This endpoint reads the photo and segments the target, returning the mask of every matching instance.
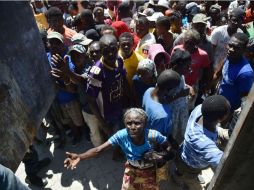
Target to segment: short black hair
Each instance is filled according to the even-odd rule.
[[[168,70],[164,70],[159,76],[157,80],[157,85],[159,89],[167,89],[171,88],[171,89],[175,87],[179,84],[181,79],[180,75],[176,72],[170,69],[166,69]]]
[[[118,7],[118,12],[123,13],[127,13],[125,14],[129,13],[130,9],[130,7],[129,3],[125,2],[121,3]]]
[[[63,13],[62,13],[61,9],[60,9],[57,7],[51,7],[46,11],[45,15],[47,19],[49,19],[53,17],[61,17],[62,18],[63,17]]]
[[[170,18],[166,16],[161,16],[163,17],[159,17],[156,22],[157,25],[164,26],[168,31],[170,29],[171,25]]]
[[[201,107],[201,111],[204,118],[206,120],[209,122],[215,122],[221,119],[227,115],[230,111],[230,105],[226,98],[224,96],[218,95],[212,95],[214,96],[210,96],[205,99]]]
[[[77,2],[71,2],[69,6],[68,7],[68,11],[73,10],[79,11],[78,10],[78,6]]]
[[[237,39],[246,47],[249,41],[249,40],[248,36],[244,33],[236,32],[238,33],[233,34],[233,38],[234,37]]]
[[[178,48],[176,49],[172,52],[172,53],[170,61],[170,66],[172,67],[179,64],[183,64],[188,61],[191,61],[191,56],[189,52],[185,50],[182,50]]]
[[[82,18],[86,19],[88,23],[93,23],[94,22],[93,15],[92,11],[89,9],[84,9],[80,14],[81,18]]]
[[[134,38],[132,34],[129,32],[126,32],[122,33],[119,37],[119,41],[121,41],[121,39],[125,38],[131,40],[133,42],[134,42]]]
[[[137,20],[138,23],[149,26],[149,21],[146,17],[142,16],[143,17],[139,17]]]
[[[117,39],[114,35],[110,34],[106,34],[102,36],[99,41],[100,45],[106,43],[107,42],[108,44],[109,40],[111,43],[111,41],[115,41],[117,44]]]
[[[103,35],[103,31],[109,30],[113,31],[114,35],[116,32],[116,31],[112,26],[105,24],[107,25],[104,25],[101,29],[101,35]]]

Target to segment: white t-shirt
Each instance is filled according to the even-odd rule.
[[[227,45],[231,37],[229,35],[227,29],[228,25],[222,25],[224,26],[220,26],[214,29],[211,35],[211,41],[212,45],[215,45],[216,47],[214,54],[214,68],[217,68],[223,61],[226,58],[227,54]],[[243,32],[242,30],[238,28],[237,32]]]

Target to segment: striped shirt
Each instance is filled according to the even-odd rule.
[[[223,154],[223,152],[219,150],[219,149],[216,144],[216,141],[218,136],[218,132],[216,131],[215,133],[207,130],[207,129],[202,126],[201,126],[196,122],[199,117],[202,116],[201,109],[201,105],[198,105],[192,112],[190,116],[188,121],[186,130],[183,144],[181,148],[181,157],[184,162],[189,166],[198,169],[202,169],[206,168],[210,166],[214,168],[216,168],[218,165]]]

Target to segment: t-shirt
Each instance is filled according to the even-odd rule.
[[[148,123],[147,128],[149,129],[153,129],[159,131],[162,135],[167,136],[169,136],[172,132],[172,114],[170,106],[165,104],[162,104],[153,100],[151,96],[151,93],[154,88],[149,88],[145,93],[143,97],[143,107],[147,114],[148,118]]]
[[[202,70],[202,69],[207,68],[210,66],[210,61],[208,56],[206,52],[203,50],[199,48],[198,49],[198,50],[191,54],[191,68],[192,72],[190,73],[185,74],[185,80],[186,84],[190,85],[191,86],[195,85],[199,81]],[[177,45],[179,46],[175,46],[172,52],[172,54],[174,50],[178,48],[182,50],[184,50],[184,49],[183,45]]]
[[[196,120],[200,117],[202,116],[201,109],[201,105],[198,105],[192,112],[190,116],[188,121],[183,143],[181,149],[180,155],[183,161],[189,166],[198,169],[203,169],[209,166],[216,167],[217,167],[223,154],[223,152],[217,147],[216,143],[218,135],[218,132],[212,132],[208,130],[202,126],[198,124]]]
[[[135,92],[137,99],[138,106],[141,106],[142,104],[143,96],[145,92],[147,89],[155,86],[155,84],[146,84],[140,80],[140,78],[136,75],[134,75],[133,80],[133,88]]]
[[[123,86],[123,81],[126,76],[125,68],[124,70],[123,65],[123,60],[118,57],[114,68],[111,67],[105,64],[102,59],[96,62],[89,72],[89,76],[87,88],[87,92],[89,96],[95,97],[101,114],[106,121],[111,122],[117,120],[122,113],[122,108]]]
[[[68,92],[64,90],[60,89],[57,93],[56,98],[59,104],[63,104],[68,103],[72,101],[77,98],[77,94],[75,93]],[[74,65],[71,61],[70,56],[69,59],[66,60],[69,60],[69,67],[71,71],[74,71],[75,66]],[[54,65],[52,65],[51,60],[51,53],[49,52],[48,51],[47,55],[49,63],[51,67],[54,67]],[[60,79],[59,84],[64,86],[64,82],[61,80]],[[64,57],[63,55],[62,57]]]
[[[244,93],[249,92],[253,83],[254,76],[253,71],[248,61],[244,58],[242,58],[240,62],[237,64],[230,64],[228,59],[225,62],[222,72],[222,79],[219,91],[219,94],[222,95],[227,98],[231,105],[231,109],[232,111],[240,107],[241,103],[241,93]]]
[[[133,77],[136,73],[138,64],[143,58],[140,54],[134,51],[133,51],[130,57],[126,59],[123,59],[124,63],[124,65],[126,72],[126,77],[128,82],[131,87],[132,85],[132,79]],[[121,56],[121,51],[119,53]]]
[[[224,26],[220,26],[216,28],[215,28],[211,34],[211,41],[212,45],[215,45],[216,47],[214,54],[214,68],[216,68],[217,69],[225,59],[227,55],[227,45],[230,39],[230,37],[227,30],[228,25],[222,25]],[[240,29],[238,29],[237,32],[242,32],[242,30]]]
[[[156,40],[153,34],[151,33],[146,34],[142,39],[141,38],[137,46],[135,51],[136,51],[145,58],[148,57],[149,46],[156,43]]]
[[[125,129],[123,129],[114,134],[108,141],[110,144],[114,146],[119,145],[124,153],[125,153],[127,160],[131,160],[133,161],[138,160],[142,160],[144,153],[145,153],[151,150],[152,147],[150,143],[155,141],[159,144],[164,144],[162,143],[166,142],[166,137],[154,130],[145,130],[145,141],[143,145],[139,145],[139,146],[132,143],[132,139],[131,138],[128,134],[126,127]]]

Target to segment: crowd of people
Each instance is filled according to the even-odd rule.
[[[59,148],[63,147],[68,133],[72,136],[72,145],[77,145],[84,137],[93,144],[93,148],[81,154],[67,152],[64,167],[75,169],[80,161],[94,157],[111,147],[113,148],[112,158],[116,160],[125,156],[126,162],[121,190],[154,190],[159,189],[161,181],[171,178],[182,189],[204,189],[201,171],[209,167],[215,171],[223,155],[223,150],[233,131],[237,119],[251,89],[254,78],[253,68],[254,64],[254,43],[253,39],[254,1],[243,0],[225,1],[147,0],[141,1],[119,0],[93,1],[88,0],[80,2],[70,1],[33,1],[31,5],[41,36],[51,70],[51,75],[57,87],[57,94],[44,121],[54,129]],[[47,182],[37,176],[31,160],[33,156],[25,159],[26,169],[28,182],[44,187]],[[36,160],[38,166],[49,164],[49,160]],[[32,152],[37,153],[31,146]],[[41,130],[46,130],[42,125]],[[37,141],[42,140],[37,136]]]

